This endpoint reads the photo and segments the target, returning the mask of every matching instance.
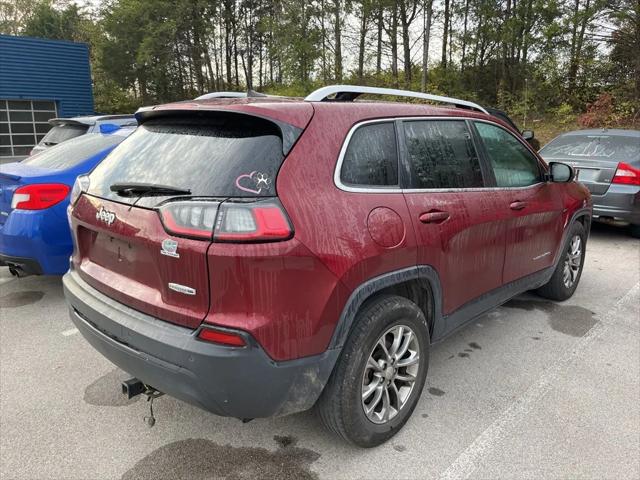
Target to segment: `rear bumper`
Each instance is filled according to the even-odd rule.
[[[320,355],[279,363],[274,362],[250,336],[246,335],[247,347],[240,348],[223,346],[197,340],[198,331],[176,326],[134,310],[105,296],[84,282],[75,271],[70,271],[63,278],[64,293],[70,308],[70,316],[75,325],[92,346],[120,368],[158,390],[219,415],[240,418],[256,418],[287,414],[309,409],[314,405],[329,377],[340,350],[328,350]]]
[[[635,224],[640,224],[640,187],[629,185],[624,185],[612,184],[604,195],[592,195],[593,203],[593,213],[594,217],[609,217],[618,220]]]
[[[21,274],[28,275],[42,275],[42,267],[36,259],[6,255],[0,253],[0,266],[6,266],[18,270]]]
[[[69,260],[73,247],[69,227],[65,216],[63,216],[64,205],[60,204],[49,209],[43,210],[13,210],[5,220],[5,224],[0,225],[0,256],[22,259],[29,265],[38,265],[37,271],[28,272],[33,274],[56,275],[62,275],[68,270]]]

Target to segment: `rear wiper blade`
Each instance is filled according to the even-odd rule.
[[[116,183],[110,186],[110,190],[117,193],[118,195],[126,197],[132,197],[174,195],[190,195],[191,191],[187,189],[183,189],[170,186],[144,183]]]

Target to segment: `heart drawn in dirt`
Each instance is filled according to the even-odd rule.
[[[237,177],[235,181],[236,187],[243,191],[260,195],[262,188],[255,189],[257,183],[255,177],[254,177],[258,171],[254,171],[249,174],[243,174]]]

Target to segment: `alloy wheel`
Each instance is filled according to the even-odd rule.
[[[417,381],[420,367],[420,345],[416,334],[410,327],[403,325],[395,325],[389,329],[379,338],[369,356],[364,372],[362,382],[362,406],[367,419],[376,424],[385,424],[396,416],[407,403]]]
[[[566,288],[571,288],[577,280],[580,271],[582,260],[582,240],[579,235],[575,235],[571,240],[565,257],[563,273],[563,283]]]

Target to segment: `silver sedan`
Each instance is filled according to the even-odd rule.
[[[578,172],[578,180],[586,186],[592,194],[594,219],[605,222],[621,225],[630,225],[631,232],[634,237],[640,237],[640,131],[616,129],[593,129],[568,132],[557,137],[541,149],[539,153],[547,162],[558,161],[572,165]]]

